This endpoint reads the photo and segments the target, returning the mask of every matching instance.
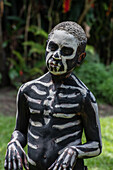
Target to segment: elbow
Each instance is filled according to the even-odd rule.
[[[99,156],[102,152],[102,146],[99,146],[97,156]]]
[[[102,152],[102,146],[100,146],[99,149],[100,150],[98,155],[100,155]]]

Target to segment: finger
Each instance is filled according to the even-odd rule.
[[[17,170],[17,169],[16,156],[16,151],[13,150],[13,154],[12,158],[13,164],[13,169],[16,170]]]
[[[12,152],[11,154],[11,148],[9,148],[8,157],[8,170],[11,170],[12,166],[11,161],[11,156]]]
[[[55,165],[57,161],[57,160],[47,169],[49,170],[53,169],[53,168]]]
[[[4,165],[4,169],[7,170],[8,166],[8,151],[7,149],[6,153]]]
[[[64,151],[59,157],[57,161],[58,162],[59,162],[64,159],[67,153],[68,148],[67,147]]]
[[[69,170],[72,170],[72,167],[70,167]]]
[[[8,165],[7,162],[7,158],[5,158],[4,169],[7,170]]]
[[[72,157],[74,153],[75,152],[71,149],[68,149],[66,153],[67,154],[64,159],[62,164],[60,165],[64,168],[63,169],[71,168],[70,164]]]
[[[23,170],[22,158],[20,156],[18,151],[17,150],[17,155],[18,167],[19,170]]]
[[[71,159],[71,155],[67,154],[64,160],[63,161],[62,165],[60,165],[64,168],[67,168],[69,165],[69,163]]]
[[[71,158],[74,153],[75,152],[71,149],[68,149],[67,154],[63,162],[64,164],[68,164],[70,162]]]
[[[24,166],[26,170],[29,170],[27,159],[26,153],[25,155],[23,152],[24,156]]]
[[[64,169],[63,167],[63,170],[67,170],[66,166]]]
[[[19,151],[18,154],[21,155],[19,153],[23,153],[22,154],[20,157],[21,159],[21,163],[23,168],[23,164],[26,170],[29,170],[27,159],[27,158],[26,154],[24,150],[18,141],[16,141],[17,147],[18,147],[18,151]],[[19,160],[19,162],[20,162],[20,161]]]
[[[59,167],[58,170],[61,170],[62,168],[63,167]]]
[[[59,157],[55,165],[53,170],[57,170],[58,169],[59,170],[63,168],[59,165],[62,165],[63,160],[65,157],[67,153],[68,149],[67,147],[64,151]]]
[[[75,151],[74,154],[72,156],[70,164],[70,167],[73,168],[74,164],[75,166],[77,155]]]
[[[57,162],[54,167],[53,170],[57,170],[59,165],[59,163]]]

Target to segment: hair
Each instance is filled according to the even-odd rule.
[[[55,30],[62,30],[67,32],[68,33],[73,35],[74,37],[78,39],[78,44],[79,42],[77,52],[78,53],[80,54],[85,51],[86,44],[87,42],[87,38],[85,33],[83,29],[80,25],[75,22],[69,21],[65,21],[67,22],[62,22],[57,25],[53,28],[49,34],[48,39],[49,40],[51,36],[52,35],[53,35]]]

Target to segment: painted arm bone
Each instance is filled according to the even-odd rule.
[[[72,146],[72,148],[77,150],[78,154],[78,158],[88,158],[98,156],[101,152],[102,148],[101,135],[100,124],[98,114],[98,107],[95,98],[91,92],[89,90],[84,99],[84,107],[82,115],[82,118],[84,131],[86,138],[86,143],[85,143],[81,145],[76,146]]]
[[[26,101],[25,97],[20,89],[17,96],[17,112],[16,125],[15,130],[12,135],[11,140],[8,144],[6,153],[5,162],[4,166],[5,170],[10,170],[14,169],[15,170],[20,169],[22,170],[23,168],[23,166],[28,170],[27,157],[24,150],[23,149],[25,146],[27,142],[27,135],[28,119],[28,115],[26,107]]]

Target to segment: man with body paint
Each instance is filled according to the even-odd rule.
[[[6,170],[12,170],[23,169],[23,165],[25,169],[36,170],[83,170],[88,169],[84,165],[83,159],[93,157],[99,155],[101,152],[102,145],[101,140],[100,124],[99,121],[97,104],[95,98],[88,88],[84,85],[82,81],[77,78],[72,72],[75,67],[82,62],[85,57],[85,48],[87,40],[84,30],[77,23],[68,21],[58,24],[50,33],[48,39],[46,50],[46,61],[47,67],[49,71],[41,77],[32,81],[26,83],[21,86],[18,92],[17,99],[17,107],[16,126],[11,138],[11,141],[8,143],[4,166]],[[86,137],[86,143],[82,143],[81,138],[82,140],[83,129]],[[23,149],[26,145],[28,143],[28,158],[26,155]],[[29,165],[27,163],[27,159],[28,159]]]

